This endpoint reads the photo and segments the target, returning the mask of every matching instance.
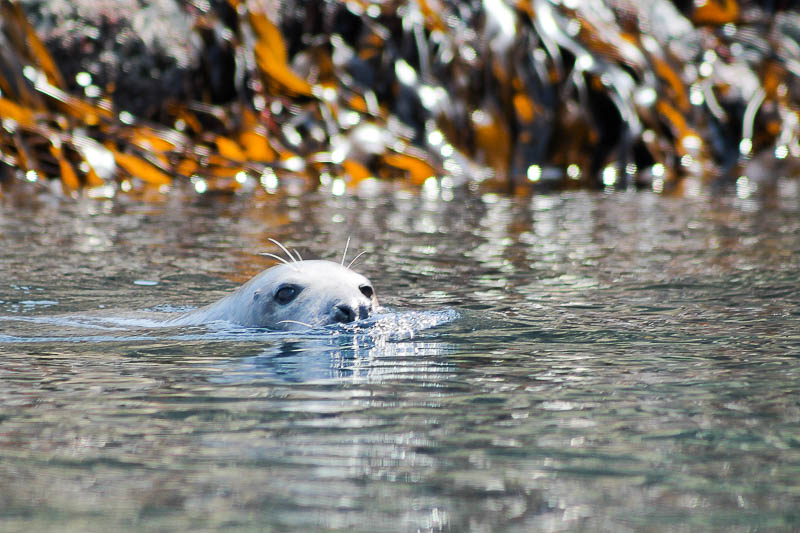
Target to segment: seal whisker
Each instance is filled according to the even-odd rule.
[[[280,247],[280,248],[293,262],[297,262],[295,258],[283,244],[276,240],[272,238],[268,238],[268,240]]]
[[[367,251],[365,250],[363,251],[362,251],[354,257],[354,259],[348,264],[347,268],[350,269],[355,262],[363,255],[367,253]]]
[[[290,320],[285,320],[279,321],[275,324],[290,323],[297,324],[308,327],[309,329],[313,329],[314,327],[313,325],[303,322],[294,320]]]
[[[303,260],[298,250],[293,248],[294,249],[292,249],[294,253],[297,257],[299,261],[303,261]]]
[[[341,262],[340,264],[343,266],[349,246],[351,238],[348,236],[344,250]]]
[[[276,260],[293,268],[294,268],[292,264],[288,262],[285,258],[279,256],[268,252],[261,252],[257,255],[266,256],[272,258]]]

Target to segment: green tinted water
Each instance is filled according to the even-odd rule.
[[[126,201],[16,205],[7,200],[0,214],[0,531],[129,531],[152,530],[299,531],[322,530],[375,531],[784,531],[800,529],[800,207],[796,182],[781,182],[776,193],[762,198],[672,199],[643,194],[580,194],[517,199],[495,196],[449,200],[399,193],[357,199],[285,198],[263,205],[217,199],[214,206],[168,199],[163,206]],[[203,305],[271,263],[256,254],[271,236],[299,249],[304,257],[339,258],[347,237],[368,256],[357,269],[369,277],[390,313],[381,329],[292,335],[215,328],[157,329],[127,327],[89,328],[86,317],[126,317],[133,311]]]

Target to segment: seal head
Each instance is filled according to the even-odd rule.
[[[375,292],[371,283],[367,278],[340,264],[324,260],[306,260],[277,265],[262,272],[247,282],[238,289],[215,303],[187,314],[172,322],[176,325],[193,325],[219,320],[224,320],[248,327],[260,327],[282,330],[300,330],[338,323],[348,323],[367,318],[378,306]]]

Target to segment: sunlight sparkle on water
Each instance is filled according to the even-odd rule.
[[[342,127],[346,129],[357,125],[361,121],[361,116],[358,112],[354,111],[346,111],[341,113],[339,117],[339,122]]]
[[[84,71],[78,73],[75,77],[76,83],[80,86],[84,88],[88,86],[92,83],[92,77],[90,73]]]
[[[130,125],[134,123],[136,119],[134,115],[127,111],[121,111],[118,116],[119,120],[124,124]]]
[[[685,135],[681,140],[681,144],[688,150],[694,151],[699,150],[702,146],[702,140],[698,136],[694,135]]]
[[[341,196],[345,193],[347,188],[345,180],[341,178],[337,178],[333,180],[331,188],[331,193],[335,196]]]
[[[438,146],[444,141],[444,136],[441,131],[437,130],[432,130],[428,135],[428,143],[434,146]]]
[[[690,101],[692,105],[699,106],[703,105],[705,101],[705,97],[703,93],[702,87],[696,84],[693,84],[690,89]]]
[[[617,169],[612,166],[608,166],[603,169],[602,176],[602,180],[604,185],[608,187],[612,186],[616,183],[617,179]]]
[[[527,179],[531,182],[538,182],[541,178],[542,173],[540,165],[530,165],[527,170]]]
[[[196,192],[200,194],[207,192],[207,184],[205,180],[199,177],[195,176],[192,180],[193,185]]]
[[[745,138],[741,140],[739,146],[739,150],[742,155],[749,155],[752,149],[752,140],[749,138]]]
[[[751,183],[748,177],[743,175],[736,179],[736,193],[738,197],[744,199],[749,198],[753,190]]]
[[[283,163],[287,169],[294,172],[298,172],[302,171],[305,167],[305,162],[302,157],[296,156],[287,158]]]
[[[400,82],[408,86],[412,86],[416,84],[417,78],[416,72],[404,59],[400,59],[395,62],[395,73]]]
[[[439,185],[438,181],[436,177],[431,176],[426,179],[423,185],[423,196],[429,200],[438,198],[439,194]]]
[[[263,188],[268,192],[272,193],[276,192],[277,188],[279,184],[279,180],[277,176],[271,168],[265,168],[260,178],[260,182]]]

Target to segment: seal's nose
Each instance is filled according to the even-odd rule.
[[[346,304],[337,304],[334,308],[333,318],[336,322],[343,323],[347,323],[355,321],[356,314],[354,310],[350,305]]]
[[[368,305],[360,304],[356,309],[348,303],[341,303],[334,306],[333,313],[333,321],[341,323],[349,323],[354,321],[357,319],[366,319],[369,315],[370,309]]]

